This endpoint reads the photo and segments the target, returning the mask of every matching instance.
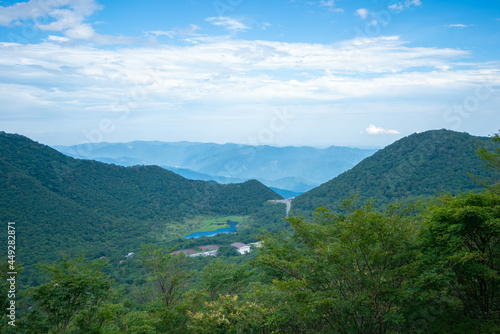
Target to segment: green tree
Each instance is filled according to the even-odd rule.
[[[54,264],[42,266],[48,282],[32,289],[31,294],[35,309],[31,311],[23,325],[27,332],[36,333],[42,332],[49,333],[65,333],[74,325],[74,319],[90,310],[96,310],[108,299],[113,282],[102,270],[107,262],[100,260],[88,261],[82,256],[72,259],[66,257],[61,261]],[[98,313],[88,314],[87,321],[93,322]]]
[[[461,305],[460,309],[476,327],[481,323],[485,327],[495,323],[492,327],[499,331],[500,311],[500,197],[489,192],[478,194],[470,193],[455,197],[447,196],[441,197],[439,201],[435,206],[430,208],[426,224],[427,228],[423,231],[422,238],[424,256],[432,269],[432,279],[446,288],[446,293],[454,299],[450,301],[452,305],[454,300],[458,300]]]
[[[264,333],[273,333],[266,322],[269,314],[268,310],[261,305],[255,303],[245,302],[240,302],[237,295],[219,295],[218,299],[205,303],[205,307],[203,311],[195,312],[189,312],[192,322],[189,326],[190,333],[209,334],[241,334]]]
[[[490,181],[494,184],[492,186],[487,182],[482,181],[478,181],[478,177],[474,177],[474,179],[498,195],[500,195],[499,181],[500,179],[500,146],[495,148],[495,149],[490,151],[486,147],[482,146],[477,151],[477,153],[481,159],[485,162],[487,168],[493,170],[497,175],[497,179]],[[497,134],[491,138],[491,141],[495,143],[500,144],[500,134]]]
[[[226,295],[238,294],[248,286],[250,277],[252,273],[248,268],[248,265],[227,264],[219,260],[217,260],[205,266],[201,272],[202,281],[201,286],[206,289],[210,296],[210,300],[214,300],[219,294]]]
[[[194,275],[194,271],[189,271],[189,258],[182,254],[176,255],[171,254],[173,250],[168,251],[155,245],[142,245],[143,249],[140,254],[140,260],[149,273],[147,280],[153,284],[151,292],[153,297],[150,302],[149,307],[149,311],[158,319],[156,329],[160,331],[183,333],[187,331],[186,325],[188,320],[187,311],[193,303],[195,305],[200,297],[199,293],[186,293],[186,286],[190,282]]]
[[[217,255],[220,256],[230,257],[233,256],[237,256],[241,255],[237,250],[235,247],[225,244],[224,244],[219,247]]]
[[[347,215],[340,215],[321,208],[317,210],[315,222],[310,223],[301,218],[293,217],[288,219],[293,228],[293,233],[290,238],[284,234],[269,234],[265,236],[262,254],[256,261],[273,279],[273,287],[289,295],[288,302],[296,305],[303,322],[307,323],[308,331],[348,333],[383,333],[403,322],[402,313],[412,302],[414,289],[412,279],[415,275],[415,252],[414,248],[417,228],[415,219],[411,216],[391,210],[383,213],[377,212],[369,205],[348,210]]]
[[[188,257],[182,254],[176,255],[171,254],[173,250],[168,251],[155,245],[142,245],[143,249],[141,253],[141,262],[147,269],[150,275],[147,280],[155,283],[159,296],[167,309],[178,303],[184,290],[183,286],[192,279],[194,273],[187,270],[189,266],[188,261]]]

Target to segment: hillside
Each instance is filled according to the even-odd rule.
[[[294,200],[292,209],[295,213],[311,211],[320,206],[335,209],[345,199],[351,195],[359,195],[360,200],[374,199],[377,204],[387,204],[394,200],[402,200],[429,196],[441,193],[454,193],[482,188],[468,176],[468,173],[487,178],[491,173],[482,167],[483,163],[476,153],[477,146],[484,142],[487,146],[494,145],[485,137],[476,137],[465,133],[461,133],[445,130],[434,130],[408,136],[399,140],[360,162],[357,166],[320,186],[299,196]]]
[[[85,250],[92,256],[107,256],[121,254],[137,249],[141,243],[157,241],[169,237],[162,235],[166,224],[182,224],[186,218],[198,215],[247,215],[253,213],[268,200],[281,197],[254,179],[241,184],[220,185],[208,182],[188,180],[174,173],[156,166],[124,167],[93,161],[70,158],[47,146],[42,145],[22,136],[0,132],[0,221],[16,221],[19,258],[29,266],[34,263],[54,259],[60,251],[73,252]],[[2,229],[1,236],[7,232]]]
[[[268,186],[298,192],[303,192],[311,189],[351,168],[364,158],[373,154],[376,150],[332,146],[324,149],[309,147],[288,147],[258,146],[231,144],[225,144],[181,142],[170,143],[166,142],[152,142],[137,141],[126,143],[109,143],[87,144],[72,146],[53,146],[59,151],[74,157],[96,160],[126,166],[141,164],[157,165],[178,173],[188,178],[206,180],[214,180],[220,183],[240,182],[243,180],[256,179]]]

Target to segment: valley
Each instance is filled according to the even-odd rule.
[[[418,264],[415,253],[422,241],[427,243],[420,256],[434,257],[429,251],[440,245],[430,240],[426,227],[429,222],[439,227],[441,216],[453,220],[456,215],[446,216],[458,207],[474,208],[463,217],[481,212],[480,216],[492,224],[497,220],[498,199],[495,194],[484,191],[484,184],[498,184],[496,170],[482,167],[483,156],[495,162],[498,143],[485,138],[446,130],[434,130],[408,136],[365,158],[352,168],[319,186],[295,197],[284,198],[257,180],[226,184],[188,179],[158,166],[138,165],[127,167],[67,156],[47,146],[15,134],[0,133],[0,221],[16,222],[16,257],[23,262],[18,282],[22,298],[38,298],[30,291],[44,291],[50,299],[55,286],[67,284],[70,292],[74,277],[93,285],[97,278],[119,292],[114,298],[101,291],[100,295],[107,300],[105,305],[130,315],[140,309],[143,324],[148,317],[166,318],[150,310],[163,302],[154,295],[175,296],[175,307],[166,309],[169,315],[193,327],[200,323],[196,315],[182,310],[191,310],[208,314],[220,303],[234,307],[249,307],[259,326],[267,326],[269,316],[282,315],[284,324],[272,323],[271,328],[285,328],[292,321],[285,306],[303,307],[302,297],[308,299],[307,306],[319,295],[337,307],[349,309],[354,303],[336,303],[335,294],[343,288],[322,288],[325,281],[330,285],[339,277],[359,285],[360,293],[348,294],[350,301],[365,298],[367,312],[372,312],[372,293],[376,286],[412,294],[423,287],[415,287],[405,278],[412,276],[416,283],[442,262]],[[337,328],[338,323],[329,324],[324,316],[329,310],[319,306],[321,310],[316,317],[298,311],[303,325],[314,332],[321,326]],[[33,318],[37,309],[23,308],[21,312],[27,332],[46,326]],[[364,261],[392,279],[379,281],[360,265]],[[398,312],[408,312],[421,306],[398,299]],[[447,302],[422,293],[422,303]],[[175,323],[170,321],[156,327],[169,331]],[[118,312],[108,321],[124,328],[130,325],[117,324]],[[162,291],[162,284],[170,284],[173,295]],[[371,253],[370,258],[365,258],[358,253],[360,249]],[[429,326],[443,326],[442,322],[430,322]],[[242,326],[251,326],[240,319],[235,321]],[[444,288],[435,288],[434,293],[444,293]],[[392,286],[402,278],[404,285]],[[460,310],[456,302],[450,310]],[[6,239],[5,231],[0,231],[0,237]],[[183,327],[187,334],[191,327]]]
[[[0,0],[0,321],[0,334],[496,334],[500,328],[500,1],[362,0],[212,0],[208,1]]]

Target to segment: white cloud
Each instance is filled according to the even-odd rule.
[[[319,6],[322,7],[327,7],[330,11],[342,13],[344,10],[335,6],[335,1],[333,0],[322,0],[319,2]]]
[[[189,36],[196,35],[196,32],[201,29],[198,25],[192,24],[189,25],[189,26],[185,28],[181,28],[177,29],[176,30],[180,36]]]
[[[174,30],[166,31],[160,31],[156,30],[158,31],[151,31],[145,32],[146,35],[163,36],[167,36],[171,38],[175,37],[177,34],[178,33]]]
[[[12,82],[29,87],[53,87],[64,93],[64,101],[79,101],[78,106],[95,104],[109,110],[109,104],[129,89],[143,85],[144,80],[153,74],[155,84],[149,85],[148,108],[160,108],[162,104],[182,103],[188,101],[206,101],[224,104],[231,101],[241,103],[266,103],[283,99],[295,103],[324,103],[361,98],[415,99],[419,96],[432,95],[455,90],[461,92],[473,82],[483,81],[486,73],[495,74],[499,72],[481,72],[477,70],[452,70],[453,59],[468,56],[467,52],[459,50],[430,48],[409,48],[395,36],[347,41],[338,45],[235,40],[226,38],[204,39],[199,37],[192,46],[171,46],[122,48],[118,51],[67,44],[63,49],[58,44],[46,43],[35,45],[0,44],[0,77],[4,78],[4,82]],[[49,102],[62,94],[49,93],[36,95],[41,101]],[[55,36],[52,41],[63,41]],[[288,73],[283,79],[281,73]]]
[[[195,36],[197,31],[202,29],[200,27],[194,24],[190,24],[188,27],[184,28],[175,28],[171,30],[167,31],[149,31],[145,33],[146,35],[163,36],[167,36],[171,38],[174,38],[175,36],[179,36],[183,37],[188,36]]]
[[[260,25],[262,25],[262,30],[267,30],[267,28],[271,26],[271,23],[265,22],[264,22]]]
[[[341,8],[335,7],[335,0],[322,0],[318,3],[319,7],[326,7],[330,11],[338,13],[342,13],[345,11]],[[317,3],[310,3],[314,5]]]
[[[214,25],[223,27],[233,32],[242,31],[244,31],[250,29],[249,27],[237,20],[233,18],[227,17],[210,17],[205,20],[209,22]]]
[[[17,3],[11,6],[6,7],[0,6],[0,25],[7,26],[22,20],[34,20],[38,29],[53,31],[61,31],[75,26],[80,24],[89,16],[102,7],[93,0],[60,0],[56,1],[38,0],[30,0],[29,2]],[[56,21],[47,24],[40,24],[40,18],[49,17]]]
[[[65,37],[50,35],[49,37],[48,35],[47,41],[51,42],[62,42],[62,43],[70,41],[70,39],[66,37]]]
[[[414,116],[411,121],[405,115],[404,124],[420,120],[441,119],[446,107],[442,101],[463,101],[464,97],[474,93],[478,84],[490,80],[492,88],[500,84],[500,63],[458,63],[470,55],[468,51],[430,47],[411,47],[394,35],[375,38],[357,39],[335,44],[290,43],[271,41],[251,41],[221,37],[217,38],[195,37],[192,44],[175,45],[167,44],[115,48],[97,48],[87,44],[50,42],[35,44],[0,43],[0,90],[0,105],[10,105],[9,109],[0,109],[0,118],[23,124],[23,120],[17,115],[25,115],[42,120],[53,119],[66,120],[78,134],[84,126],[81,122],[89,122],[85,129],[98,126],[101,119],[122,117],[126,111],[130,122],[140,119],[152,126],[166,126],[180,133],[213,127],[214,132],[225,133],[215,118],[224,119],[236,116],[251,120],[256,127],[248,134],[246,121],[223,123],[225,128],[240,129],[239,133],[255,135],[269,122],[268,114],[278,106],[285,106],[301,117],[297,123],[304,127],[316,128],[318,123],[339,124],[339,118],[342,114],[344,124],[359,124],[377,114],[378,123],[385,124],[401,113],[410,113]],[[199,123],[200,129],[192,128],[192,122],[203,117],[213,119],[213,123]],[[495,103],[496,96],[481,102],[481,106]],[[399,132],[406,133],[406,125],[396,125]],[[311,133],[306,128],[300,128],[294,132]],[[489,92],[482,88],[482,96]]]
[[[458,28],[460,29],[469,27],[474,26],[476,25],[472,25],[458,24],[450,24],[445,27],[454,28]]]
[[[371,124],[366,128],[366,132],[371,135],[390,134],[400,134],[400,132],[396,130],[387,130],[383,128],[379,127],[374,126],[376,125]]]
[[[356,10],[356,15],[360,16],[362,19],[366,19],[369,13],[369,11],[368,10],[364,8],[361,8]]]
[[[48,31],[62,32],[68,38],[88,41],[101,44],[109,44],[132,43],[138,39],[123,37],[118,37],[98,34],[89,23],[85,22],[88,17],[102,8],[95,0],[59,0],[55,1],[47,0],[30,0],[29,2],[17,3],[11,6],[0,6],[0,26],[21,25],[23,20],[30,20],[34,22],[37,29]],[[53,21],[44,25],[43,21]]]
[[[401,11],[413,7],[411,6],[415,6],[417,7],[422,5],[422,4],[421,0],[403,0],[405,1],[400,1],[393,4],[389,6],[389,9],[396,11]]]
[[[320,6],[327,7],[334,7],[335,5],[335,1],[333,0],[321,0],[320,2]]]

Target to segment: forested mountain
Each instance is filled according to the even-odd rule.
[[[283,222],[283,205],[265,200],[277,196],[257,181],[228,186],[188,180],[158,167],[122,167],[72,159],[18,135],[0,134],[0,173],[2,221],[15,221],[16,271],[20,262],[55,261],[36,270],[30,264],[20,271],[16,299],[16,327],[11,326],[7,316],[0,317],[0,331],[7,333],[263,333],[499,333],[500,292],[500,194],[498,178],[500,171],[500,135],[485,143],[476,156],[474,144],[486,139],[449,131],[431,131],[410,136],[391,145],[345,174],[352,191],[366,190],[361,199],[371,196],[381,204],[441,192],[456,192],[479,188],[479,192],[430,198],[420,206],[379,207],[354,201],[338,213],[319,208],[311,219],[293,215]],[[218,216],[231,213],[250,214],[236,234],[164,241],[160,246],[153,244],[173,219],[187,223],[186,217],[200,218],[200,214]],[[220,245],[217,256],[188,257],[171,253],[175,246],[187,250],[209,244]],[[231,245],[235,237],[244,244],[261,240],[249,254],[241,255]],[[486,191],[469,180],[467,171],[493,181]],[[0,287],[7,292],[11,283],[6,273],[10,263],[4,261],[1,273]],[[348,194],[338,193],[338,199],[327,193],[320,200],[332,200],[332,209]],[[87,256],[57,256],[58,251],[78,252],[85,248]],[[10,299],[3,293],[0,303],[5,310],[9,307]],[[250,235],[259,228],[268,229],[256,237]],[[385,193],[378,192],[384,181],[389,184]],[[477,166],[487,164],[490,174]],[[123,254],[142,249],[125,259]],[[335,184],[335,179],[319,188]],[[372,190],[361,181],[371,182]],[[22,277],[32,288],[27,289]]]
[[[176,222],[180,224],[187,218],[197,215],[247,215],[254,212],[268,200],[281,197],[254,179],[241,184],[221,185],[209,182],[188,180],[170,171],[154,166],[121,167],[88,160],[80,160],[68,157],[47,146],[35,142],[23,136],[0,132],[0,221],[16,221],[19,258],[28,265],[57,257],[60,251],[87,251],[91,257],[109,255],[137,249],[141,243],[152,242],[162,239],[166,224]]]
[[[425,132],[414,134],[399,140],[365,159],[353,168],[324,184],[299,196],[294,200],[292,209],[295,213],[309,211],[322,206],[332,209],[337,208],[342,201],[352,195],[358,195],[360,200],[374,199],[376,204],[386,204],[394,200],[402,201],[413,198],[420,198],[443,193],[456,193],[460,191],[468,191],[482,188],[468,174],[485,177],[492,174],[482,167],[483,163],[476,153],[478,147],[483,141],[488,148],[494,144],[485,137],[479,137],[447,130],[434,130]]]
[[[192,179],[213,180],[222,183],[239,182],[250,179],[256,179],[268,186],[298,192],[303,192],[311,189],[351,168],[364,158],[373,154],[376,150],[332,146],[324,149],[309,147],[289,147],[255,146],[248,145],[180,142],[171,143],[135,141],[127,143],[107,143],[85,144],[73,146],[53,146],[59,151],[74,157],[89,159],[126,166],[141,164],[158,165]]]

